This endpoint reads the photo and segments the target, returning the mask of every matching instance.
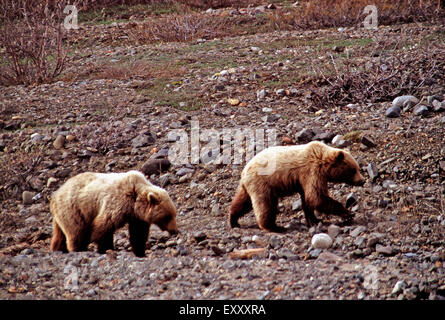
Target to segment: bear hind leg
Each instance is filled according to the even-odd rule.
[[[56,221],[53,221],[53,237],[51,243],[51,250],[54,251],[58,251],[67,252],[66,239],[65,235]]]
[[[252,204],[257,221],[260,228],[267,231],[280,233],[285,231],[286,229],[276,225],[276,217],[278,213],[278,209],[277,207],[278,203],[278,199],[270,195],[262,196],[258,196],[252,197]]]
[[[150,225],[144,221],[134,219],[129,222],[129,227],[130,243],[133,251],[136,256],[141,257],[145,257],[145,251],[146,243],[148,238],[149,230]]]
[[[81,230],[74,236],[68,236],[67,234],[67,248],[69,252],[73,252],[86,251],[89,243],[90,243],[90,231],[88,230]]]
[[[249,195],[242,185],[240,185],[232,202],[229,211],[229,224],[231,228],[240,227],[239,222],[238,224],[238,219],[244,215],[252,209],[252,203]]]

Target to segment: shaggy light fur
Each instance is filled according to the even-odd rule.
[[[139,171],[130,171],[125,173],[111,173],[107,174],[101,173],[85,172],[69,179],[53,194],[50,204],[50,210],[53,217],[53,236],[51,247],[52,251],[80,251],[85,250],[90,242],[98,243],[99,252],[103,253],[109,249],[113,249],[113,233],[128,222],[129,226],[130,242],[134,253],[138,256],[145,256],[145,245],[148,237],[150,224],[154,223],[162,229],[174,233],[178,232],[176,221],[176,209],[169,196],[165,190],[151,184]]]
[[[314,210],[326,213],[339,215],[345,218],[351,217],[349,211],[340,203],[329,197],[327,182],[344,183],[352,185],[363,185],[365,181],[364,177],[360,174],[360,168],[349,152],[339,149],[330,147],[320,142],[315,141],[304,145],[271,147],[264,150],[251,159],[242,171],[240,183],[230,208],[229,217],[229,223],[231,227],[239,227],[238,219],[253,208],[259,227],[264,230],[278,232],[283,231],[283,228],[277,226],[276,221],[278,198],[298,193],[301,197],[306,220],[309,226],[316,224],[318,220],[314,214]],[[264,170],[267,166],[270,170]]]

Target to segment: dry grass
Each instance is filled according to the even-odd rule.
[[[370,4],[376,5],[379,25],[387,25],[399,23],[404,23],[424,21],[432,21],[443,16],[443,5],[440,9],[440,3],[436,0],[375,0],[371,2],[368,0],[340,0],[336,1],[328,0],[308,0],[299,7],[292,9],[283,9],[277,10],[268,14],[270,24],[272,28],[280,30],[297,29],[315,29],[335,27],[362,26],[365,19],[368,14],[364,12],[364,8]]]
[[[308,29],[319,29],[323,28],[355,26],[362,27],[367,14],[363,12],[369,1],[365,0],[348,1],[344,0],[333,1],[329,0],[310,0],[297,7],[285,7],[275,10],[268,10],[265,14],[249,15],[233,15],[226,12],[215,15],[205,14],[191,11],[185,14],[173,14],[150,18],[143,23],[134,24],[129,33],[131,40],[140,44],[175,41],[186,42],[201,38],[209,39],[281,30]],[[422,0],[402,1],[376,0],[374,2],[378,11],[378,25],[385,25],[401,23],[439,20],[443,15],[443,10],[438,10],[436,0]]]
[[[205,10],[211,8],[236,7],[246,7],[249,5],[255,5],[262,2],[259,0],[87,0],[82,2],[83,9],[88,9],[101,8],[120,5],[127,6],[138,5],[142,4],[149,5],[160,5],[164,6],[180,4],[185,8],[194,8],[201,9]]]

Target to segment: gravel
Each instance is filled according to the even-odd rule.
[[[411,103],[399,105],[395,118],[386,117],[385,112],[393,99],[383,95],[374,103],[357,100],[351,107],[316,108],[311,96],[318,89],[310,78],[299,84],[293,82],[274,84],[285,76],[300,74],[297,62],[309,63],[313,57],[311,42],[332,38],[341,42],[371,37],[373,41],[351,55],[351,59],[365,51],[357,65],[364,65],[388,38],[402,44],[406,34],[424,38],[443,31],[443,26],[424,24],[383,26],[371,34],[361,28],[344,28],[341,33],[330,29],[313,32],[287,31],[210,40],[200,43],[166,43],[161,46],[110,44],[99,39],[110,36],[112,26],[81,26],[81,32],[92,32],[96,50],[78,48],[83,58],[70,61],[68,74],[117,58],[129,61],[138,57],[130,53],[133,48],[153,64],[163,61],[178,61],[178,65],[187,65],[186,72],[167,80],[182,82],[172,94],[182,93],[178,102],[187,102],[185,110],[159,104],[155,97],[142,94],[157,85],[156,79],[99,79],[87,77],[35,86],[1,87],[0,140],[1,159],[0,280],[0,299],[345,299],[441,299],[445,296],[444,251],[443,185],[444,169],[443,113],[431,111],[428,117],[415,116]],[[152,159],[167,159],[169,149],[182,137],[169,135],[172,131],[185,133],[190,148],[190,123],[192,119],[199,121],[200,130],[230,128],[276,129],[278,144],[284,136],[292,142],[302,130],[313,133],[312,140],[325,131],[327,144],[336,135],[342,137],[351,132],[360,132],[359,139],[346,141],[350,150],[369,179],[363,187],[329,184],[330,195],[344,205],[347,194],[354,193],[359,200],[351,225],[345,225],[339,216],[317,214],[323,221],[313,228],[308,228],[296,195],[280,200],[277,224],[288,228],[283,234],[264,232],[258,228],[252,211],[240,219],[241,228],[230,229],[227,224],[227,213],[244,164],[172,164],[168,167],[146,171],[151,181],[166,188],[178,208],[177,220],[180,234],[170,238],[153,225],[144,258],[138,258],[131,252],[127,227],[117,231],[114,237],[115,251],[99,254],[95,245],[90,245],[88,251],[65,254],[50,251],[52,224],[48,200],[53,192],[70,177],[83,171],[118,172],[141,168]],[[428,95],[442,102],[444,82],[430,84],[425,68],[425,84],[417,89],[416,98],[423,103]],[[233,250],[265,249],[265,254],[245,259],[231,259]],[[312,235],[325,234],[334,243],[325,249],[311,247]],[[195,110],[185,96],[198,92],[202,107]],[[330,62],[330,45],[320,50],[320,63]],[[23,204],[22,191],[40,194],[40,198]],[[213,75],[222,70],[227,70],[223,87]],[[414,46],[406,49],[409,56],[414,56],[424,49]],[[66,139],[59,150],[52,142],[70,135],[76,138]],[[228,98],[239,99],[238,106],[227,105]],[[399,281],[406,283],[406,288],[399,289],[392,293]],[[236,73],[231,73],[229,66],[234,59]],[[401,116],[401,110],[408,105],[412,108]],[[301,48],[299,38],[308,39]],[[265,114],[262,108],[271,108],[272,112]],[[275,64],[290,59],[291,63]]]

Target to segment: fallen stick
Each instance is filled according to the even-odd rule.
[[[230,253],[229,254],[232,259],[237,259],[235,258],[244,259],[250,259],[255,255],[261,255],[265,253],[266,252],[266,248],[256,248],[252,249],[248,249],[240,250],[236,250]]]

